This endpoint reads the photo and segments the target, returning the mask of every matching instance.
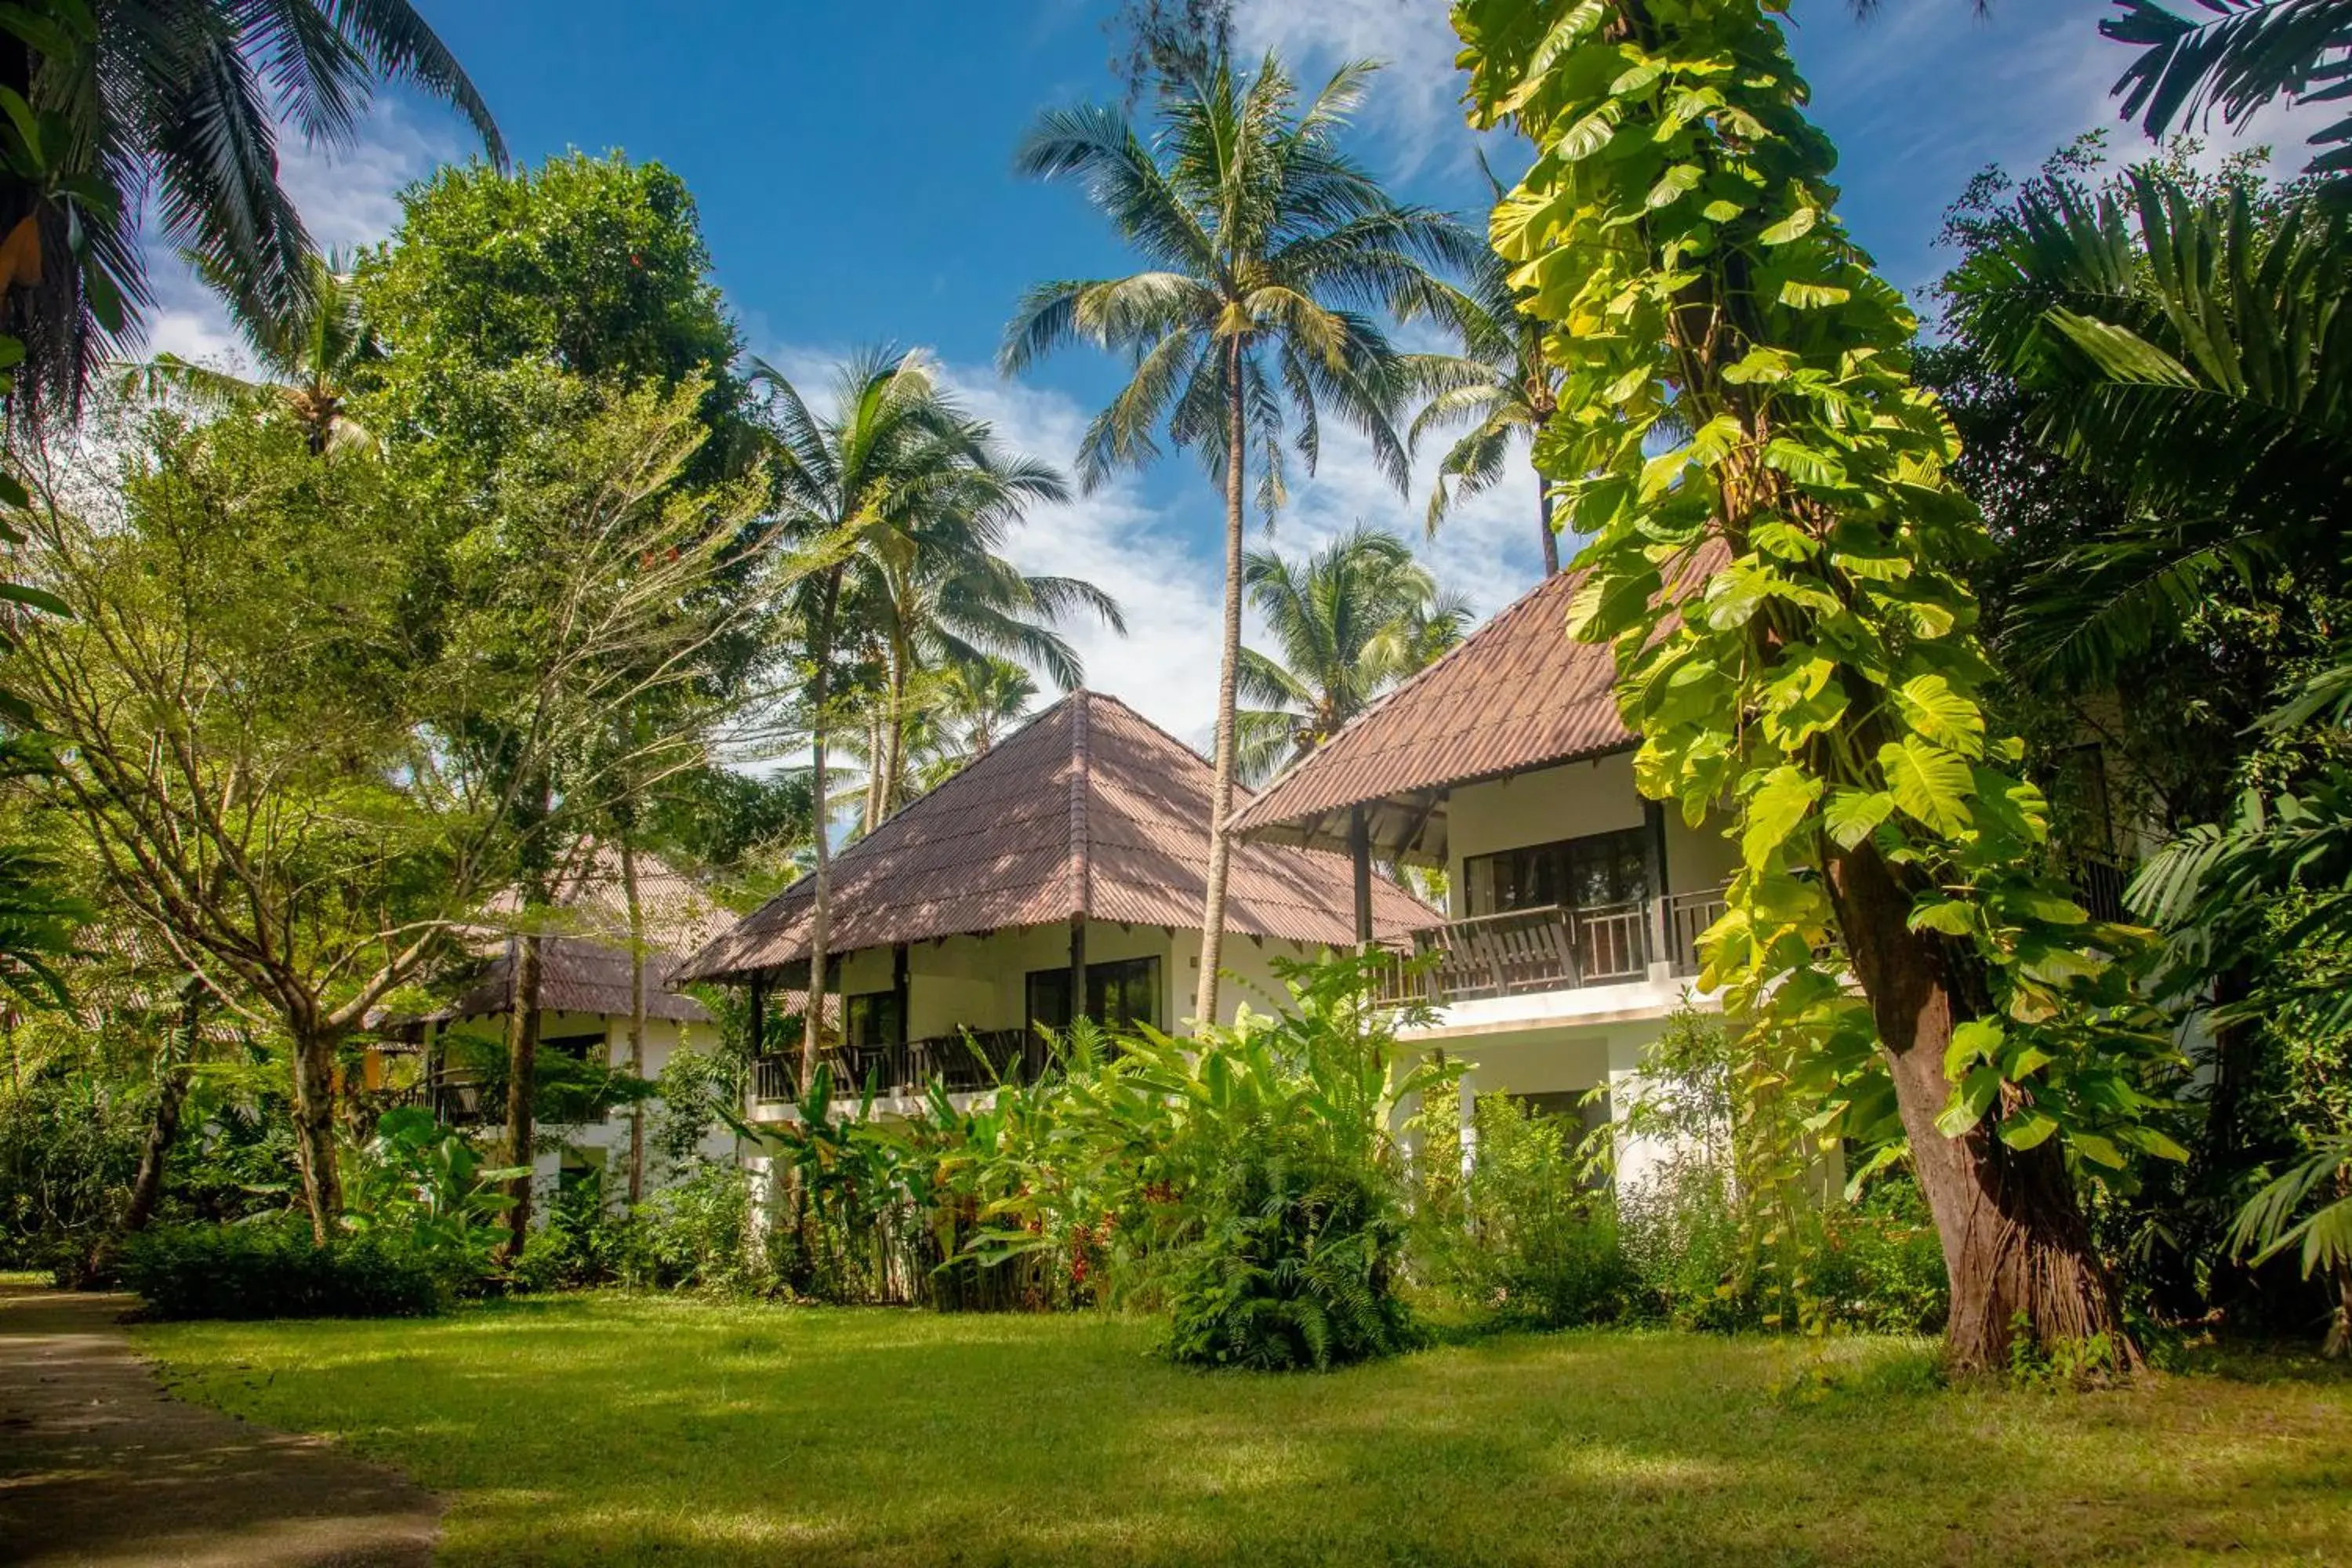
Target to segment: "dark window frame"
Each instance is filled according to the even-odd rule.
[[[906,1043],[907,1020],[901,1009],[900,997],[896,986],[883,990],[848,994],[843,1001],[845,1042],[854,1048],[870,1048]],[[872,1025],[877,1014],[895,1026],[877,1037]]]
[[[1463,859],[1464,910],[1468,918],[1558,907],[1593,909],[1629,903],[1645,903],[1660,893],[1652,886],[1653,832],[1645,826],[1522,846]],[[1612,882],[1631,882],[1638,890],[1625,896],[1594,899],[1580,897],[1586,868],[1603,861]]]
[[[1148,1026],[1160,1026],[1162,1000],[1160,954],[1146,954],[1138,957],[1089,963],[1087,969],[1088,1016],[1108,1027],[1128,1028],[1140,1023]],[[1029,971],[1024,978],[1024,1009],[1032,1026],[1058,1030],[1068,1028],[1069,967]],[[1058,993],[1059,1006],[1041,1005],[1040,992]],[[1118,985],[1122,1005],[1115,1009],[1108,1006],[1113,984]],[[1140,1013],[1131,1004],[1139,994],[1148,1006]]]

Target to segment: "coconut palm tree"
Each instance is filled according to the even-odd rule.
[[[152,395],[172,392],[212,407],[278,405],[303,429],[312,454],[373,446],[373,437],[346,410],[354,377],[383,356],[383,347],[368,318],[346,255],[310,258],[310,286],[291,317],[268,321],[241,320],[236,323],[265,379],[250,380],[167,353],[123,368],[125,386]],[[205,280],[225,294],[234,284],[206,258],[191,252],[188,258]]]
[[[137,331],[139,313],[152,303],[141,235],[151,217],[163,240],[202,258],[202,270],[247,331],[267,334],[304,317],[315,279],[310,239],[278,174],[280,125],[328,148],[352,145],[377,80],[403,81],[454,106],[469,120],[494,162],[505,164],[505,146],[477,88],[408,0],[99,0],[86,6],[36,0],[34,26],[14,26],[0,57],[0,82],[28,112],[0,132],[10,173],[0,180],[0,251],[7,250],[5,331],[27,345],[17,410],[74,402],[89,371]]]
[[[929,696],[919,688],[925,672],[979,662],[992,655],[1013,655],[1036,664],[1066,690],[1083,679],[1082,661],[1054,624],[1074,612],[1089,612],[1123,635],[1125,623],[1116,600],[1093,584],[1076,578],[1024,574],[995,552],[1024,504],[1043,492],[1009,489],[996,473],[975,471],[905,524],[871,534],[851,578],[849,604],[859,625],[870,630],[879,652],[882,678],[876,717],[879,752],[871,761],[876,789],[870,818],[877,823],[906,803],[912,772],[908,742],[909,725],[929,715]],[[967,433],[983,447],[991,439],[985,425],[971,424]]]
[[[1249,75],[1217,53],[1164,84],[1149,142],[1118,110],[1100,105],[1046,111],[1019,147],[1016,167],[1035,178],[1076,178],[1146,266],[1124,278],[1047,281],[1027,291],[1008,327],[998,361],[1008,375],[1076,341],[1133,357],[1132,376],[1085,433],[1077,462],[1085,487],[1158,456],[1157,432],[1197,456],[1223,493],[1225,578],[1210,849],[1196,1019],[1215,1018],[1236,743],[1245,485],[1255,465],[1256,502],[1269,520],[1285,500],[1285,437],[1311,473],[1326,414],[1361,432],[1384,474],[1402,491],[1410,463],[1392,420],[1412,378],[1371,313],[1427,308],[1433,265],[1466,265],[1481,247],[1444,216],[1396,204],[1338,143],[1373,67],[1348,64],[1302,107],[1293,79],[1271,54]]]
[[[1414,450],[1430,431],[1466,426],[1440,460],[1426,514],[1426,526],[1433,535],[1454,505],[1500,482],[1523,443],[1533,472],[1532,447],[1558,407],[1560,375],[1543,352],[1541,322],[1519,310],[1518,293],[1510,281],[1510,266],[1487,248],[1466,268],[1460,287],[1441,283],[1432,296],[1431,313],[1455,336],[1460,352],[1451,356],[1416,356],[1431,396],[1413,421],[1408,438]],[[1559,558],[1549,489],[1538,473],[1537,485],[1539,539],[1545,576],[1559,573]],[[1495,200],[1502,199],[1502,186],[1486,170]]]
[[[1028,669],[1013,660],[993,657],[950,664],[934,679],[934,708],[954,750],[956,764],[984,755],[1026,716],[1039,691]]]
[[[1384,531],[1361,526],[1314,552],[1302,566],[1269,551],[1247,555],[1244,580],[1279,651],[1276,658],[1248,647],[1241,655],[1240,684],[1244,697],[1261,705],[1237,714],[1242,776],[1254,785],[1320,747],[1386,690],[1459,643],[1472,616],[1466,600],[1442,590],[1401,539]]]
[[[793,588],[795,614],[812,671],[807,685],[813,801],[828,802],[827,750],[837,722],[845,611],[872,607],[880,563],[951,514],[972,520],[966,541],[1003,525],[1028,501],[1064,500],[1067,487],[1054,469],[1003,451],[985,424],[969,418],[942,386],[932,364],[919,353],[881,348],[864,351],[835,368],[827,408],[820,415],[784,374],[762,361],[753,361],[752,385],[765,396],[764,414],[779,472],[781,521],[801,538],[816,564]],[[830,930],[830,847],[821,812],[814,845],[810,997],[824,994]],[[821,1021],[803,1030],[801,1082],[811,1082],[820,1049]]]

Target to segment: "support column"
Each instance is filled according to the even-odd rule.
[[[766,996],[765,980],[762,973],[755,970],[751,974],[749,987],[749,1040],[751,1056],[756,1061],[764,1054],[764,1032]]]
[[[1646,799],[1643,804],[1647,833],[1645,846],[1646,872],[1652,896],[1647,923],[1650,948],[1648,967],[1653,980],[1670,978],[1675,962],[1674,937],[1668,902],[1665,815],[1663,803]]]
[[[1370,832],[1365,811],[1361,805],[1349,808],[1349,842],[1352,866],[1355,930],[1359,950],[1369,950],[1374,938],[1372,910]]]
[[[1462,1178],[1465,1184],[1471,1180],[1474,1173],[1477,1150],[1477,1134],[1475,1119],[1476,1098],[1474,1075],[1465,1073],[1458,1081],[1458,1133]]]
[[[1070,1018],[1073,1024],[1080,1017],[1087,1016],[1087,917],[1081,913],[1071,917],[1069,944]]]

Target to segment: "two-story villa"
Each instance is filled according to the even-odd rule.
[[[1139,1022],[1173,1030],[1190,1011],[1198,975],[1213,792],[1212,769],[1196,752],[1115,698],[1076,691],[840,853],[834,862],[828,991],[837,985],[843,1037],[832,1058],[838,1085],[876,1088],[881,1112],[905,1111],[936,1075],[956,1092],[975,1092],[1041,1061],[1040,1026],[1061,1029],[1078,1015],[1117,1026]],[[1358,889],[1346,858],[1317,848],[1245,842],[1235,846],[1229,876],[1221,1021],[1245,1001],[1265,1010],[1283,995],[1272,964],[1356,943],[1360,911],[1376,937],[1402,942],[1439,915],[1386,878]],[[754,997],[756,1118],[785,1115],[798,1065],[793,1051],[760,1052],[782,1033],[772,999],[808,983],[814,890],[804,878],[692,956],[677,978],[748,984]]]
[[[1696,830],[1636,793],[1630,763],[1638,740],[1623,727],[1612,697],[1615,670],[1610,649],[1570,641],[1564,619],[1581,574],[1557,574],[1507,609],[1442,659],[1389,694],[1237,812],[1233,826],[1249,838],[1444,869],[1448,891],[1447,920],[1405,943],[1436,952],[1430,968],[1407,979],[1437,1004],[1438,1022],[1408,1037],[1470,1062],[1465,1113],[1477,1093],[1504,1090],[1549,1110],[1573,1111],[1593,1088],[1608,1089],[1612,1112],[1621,1113],[1646,1047],[1695,984],[1696,936],[1717,918],[1737,851],[1709,824]],[[1646,1152],[1621,1147],[1620,1173],[1637,1174]]]

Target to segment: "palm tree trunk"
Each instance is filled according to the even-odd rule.
[[[905,706],[909,655],[894,641],[890,661],[886,742],[886,763],[882,784],[883,791],[881,817],[887,818],[904,805],[903,773],[907,720]]]
[[[1238,334],[1228,340],[1226,374],[1227,416],[1227,459],[1225,472],[1225,547],[1223,618],[1215,738],[1208,871],[1202,919],[1202,948],[1194,1014],[1196,1030],[1213,1026],[1216,1021],[1231,846],[1227,826],[1234,796],[1238,658],[1242,620],[1244,464],[1245,449],[1242,378],[1242,338]]]
[[[813,1080],[822,1050],[828,942],[830,938],[830,853],[828,841],[826,756],[831,639],[845,568],[836,564],[828,574],[819,618],[816,666],[813,676],[812,775],[815,814],[809,982],[803,1024],[799,1082],[804,1093]]]
[[[1553,502],[1547,479],[1538,468],[1539,531],[1545,578],[1558,574],[1561,568],[1557,537],[1552,521]]]
[[[631,955],[628,1062],[631,1077],[642,1079],[645,1064],[645,1039],[646,1018],[646,930],[637,879],[633,837],[625,826],[620,836],[619,851]],[[645,1103],[640,1098],[631,1104],[626,1201],[634,1208],[642,1202],[645,1162]]]
[[[868,763],[860,830],[870,834],[878,824],[884,813],[884,759],[887,743],[884,716],[878,707],[871,707],[866,713],[866,756]]]
[[[506,1162],[522,1171],[508,1186],[512,1204],[509,1213],[509,1237],[504,1249],[509,1264],[520,1260],[528,1239],[531,1210],[535,1131],[533,1110],[536,1056],[541,1032],[540,1005],[543,970],[543,936],[534,930],[522,937],[512,958],[508,1033],[508,1075],[505,1139]],[[535,898],[526,907],[537,908]]]

